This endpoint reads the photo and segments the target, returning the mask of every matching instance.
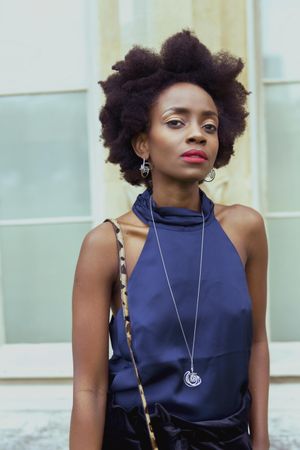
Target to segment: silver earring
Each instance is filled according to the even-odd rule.
[[[210,179],[208,179],[204,178],[204,181],[209,182],[213,181],[216,175],[216,173],[214,169],[212,168],[208,175],[210,176]]]
[[[146,178],[149,174],[152,167],[149,161],[146,161],[144,157],[143,160],[143,162],[140,167],[139,169],[143,178]]]

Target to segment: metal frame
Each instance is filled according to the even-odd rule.
[[[98,119],[100,100],[100,89],[97,83],[100,70],[99,53],[98,0],[92,0],[85,4],[86,12],[85,19],[88,23],[87,50],[88,79],[86,89],[77,89],[87,91],[87,104],[88,142],[91,215],[85,216],[38,218],[15,220],[0,220],[0,226],[50,224],[75,223],[84,223],[91,222],[93,227],[99,223],[104,218],[105,202],[103,167],[103,159],[101,155],[101,145],[98,138],[100,130]],[[29,344],[5,344],[5,328],[1,298],[1,264],[0,266],[0,352],[2,356],[0,362],[0,379],[49,378],[72,378],[72,371],[71,343]],[[16,366],[15,361],[21,362]],[[60,92],[69,92],[67,89]],[[26,360],[26,367],[23,365]],[[62,368],[62,361],[65,362]]]
[[[249,102],[250,108],[251,145],[252,179],[254,206],[261,210],[264,217],[268,219],[300,218],[300,211],[287,212],[283,211],[279,212],[267,212],[266,201],[266,187],[263,181],[267,175],[266,146],[267,148],[264,108],[264,86],[275,84],[299,84],[300,80],[267,79],[263,78],[261,60],[261,38],[259,22],[260,18],[260,0],[247,0],[248,51],[249,85],[254,97]],[[298,377],[300,374],[300,366],[298,362],[299,345],[299,341],[281,342],[270,341],[269,345],[270,351],[270,369],[271,379],[291,377]],[[268,307],[267,318],[267,323],[268,333],[270,336],[270,316]]]

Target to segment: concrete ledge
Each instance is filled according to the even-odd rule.
[[[55,344],[8,344],[0,346],[0,379],[25,379],[30,378],[34,379],[51,378],[72,378],[73,374],[72,351],[71,343],[59,343]]]

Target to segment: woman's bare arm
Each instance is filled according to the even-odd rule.
[[[106,222],[91,230],[85,237],[82,244],[75,272],[72,303],[72,341],[74,370],[73,387],[73,404],[70,428],[70,450],[101,450],[102,444],[105,416],[106,400],[108,380],[108,331],[109,313],[112,291],[118,269],[117,248],[114,233],[111,224]]]
[[[267,280],[268,250],[266,233],[263,219],[259,213],[252,209],[248,209],[245,227],[246,227],[248,236],[246,272],[249,290],[252,299],[253,319],[253,338],[249,370],[249,387],[252,397],[252,402],[250,420],[250,427],[252,440],[253,450],[269,450],[268,422],[268,402],[269,380],[269,354],[266,327]]]

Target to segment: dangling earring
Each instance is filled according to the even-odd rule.
[[[143,178],[146,178],[149,174],[152,167],[149,161],[146,161],[144,157],[143,160],[143,162],[140,167],[139,169]]]
[[[215,177],[216,173],[214,169],[212,168],[208,175],[210,176],[210,179],[208,179],[204,178],[204,181],[209,182],[213,181]]]

